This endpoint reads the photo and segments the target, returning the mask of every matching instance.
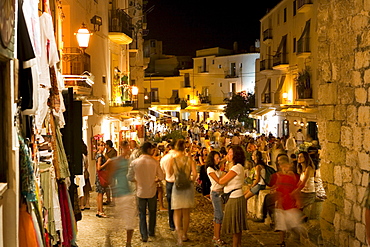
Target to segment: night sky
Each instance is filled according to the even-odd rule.
[[[249,45],[254,45],[254,41],[259,38],[260,19],[266,14],[267,10],[272,8],[281,0],[259,0],[255,1],[243,0],[216,1],[212,0],[148,0],[147,9],[154,5],[154,9],[147,14],[147,20],[149,33],[146,39],[155,39],[163,41],[163,53],[169,55],[184,55],[195,56],[195,50],[200,49],[214,47],[220,47],[232,50],[234,41],[237,41],[239,49],[248,49]]]

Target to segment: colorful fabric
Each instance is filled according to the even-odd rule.
[[[34,173],[33,164],[33,163],[29,149],[25,142],[24,138],[18,132],[18,138],[20,147],[19,148],[20,169],[21,185],[21,194],[25,197],[27,201],[32,202],[36,201],[36,185],[35,187],[36,182]]]

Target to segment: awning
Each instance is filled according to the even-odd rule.
[[[184,109],[184,111],[188,111],[207,112],[223,112],[226,105],[190,105]]]
[[[287,109],[283,109],[279,112],[293,112],[308,113],[317,113],[318,111],[318,109],[316,108],[285,108]]]
[[[164,112],[173,111],[177,111],[178,113],[181,109],[181,106],[178,104],[174,105],[152,105],[150,109],[153,110]]]
[[[205,112],[207,110],[208,106],[209,105],[191,105],[187,107],[183,110],[186,111],[190,111]]]
[[[249,116],[250,118],[259,119],[264,115],[269,113],[275,110],[276,109],[268,108],[260,108],[256,110],[250,113],[249,112]]]

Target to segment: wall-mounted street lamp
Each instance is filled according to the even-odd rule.
[[[295,126],[298,124],[297,120],[294,120],[293,123]]]
[[[82,53],[84,53],[86,48],[88,47],[89,43],[90,36],[93,34],[86,28],[86,27],[85,23],[82,23],[82,25],[80,29],[79,29],[77,33],[75,33],[78,42],[79,48],[80,48]]]

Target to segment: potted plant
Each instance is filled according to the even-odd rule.
[[[298,98],[302,99],[311,98],[312,96],[312,89],[310,83],[310,77],[309,68],[307,68],[303,70],[299,72],[298,71],[298,75],[296,79],[296,83],[298,94]]]

